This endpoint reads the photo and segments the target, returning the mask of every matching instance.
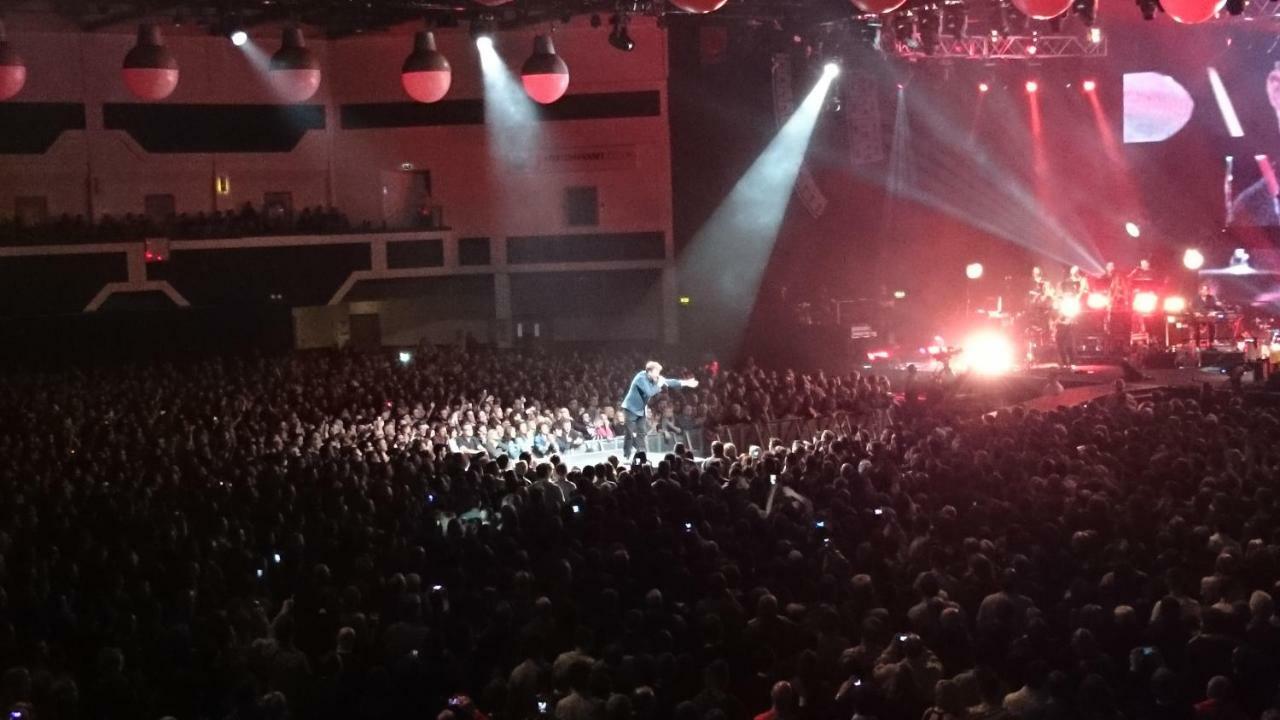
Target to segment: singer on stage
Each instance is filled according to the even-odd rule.
[[[652,360],[645,365],[645,369],[635,375],[624,399],[621,404],[624,412],[625,436],[623,452],[625,458],[631,458],[633,448],[644,449],[644,437],[647,433],[646,415],[645,411],[649,401],[665,387],[674,388],[680,387],[697,388],[698,380],[665,379],[661,375],[662,365]]]

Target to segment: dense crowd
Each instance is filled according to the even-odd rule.
[[[416,354],[412,361],[327,354],[7,378],[0,382],[0,610],[1,700],[22,718],[505,718],[738,720],[1082,718],[1087,720],[1275,717],[1280,637],[1272,596],[1280,576],[1280,537],[1276,530],[1280,414],[1212,390],[1138,403],[1122,389],[1087,407],[955,417],[942,406],[890,407],[884,428],[767,447],[758,455],[717,442],[704,462],[679,449],[651,466],[619,462],[569,468],[562,457],[459,448],[456,433],[516,425],[568,409],[570,423],[616,404],[640,359],[444,351]],[[750,368],[700,374],[700,388],[671,395],[677,413],[689,405],[713,426],[733,415],[785,417],[842,409],[864,419],[886,413],[881,379],[776,373]]]
[[[281,235],[335,234],[354,231],[352,225],[345,214],[332,207],[309,207],[295,213],[278,204],[256,208],[249,202],[237,210],[189,213],[181,213],[165,218],[130,213],[117,217],[108,214],[91,221],[82,215],[61,215],[39,223],[25,223],[19,218],[0,217],[0,245],[32,245],[135,241],[151,238],[190,239],[213,239]],[[367,231],[373,229],[367,226],[361,229]]]

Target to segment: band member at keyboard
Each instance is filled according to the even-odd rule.
[[[1202,339],[1207,334],[1208,346],[1212,347],[1216,340],[1216,322],[1222,309],[1210,284],[1206,283],[1201,285],[1199,292],[1192,304],[1192,309],[1195,316],[1195,342],[1198,347],[1201,343]]]

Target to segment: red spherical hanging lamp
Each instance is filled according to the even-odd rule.
[[[713,12],[719,9],[725,5],[728,0],[671,0],[673,5],[686,12],[696,14],[705,14]]]
[[[420,31],[415,34],[414,48],[403,64],[401,77],[404,90],[413,99],[422,103],[433,103],[443,98],[447,93],[451,84],[451,66],[443,54],[438,51],[433,33],[426,31]]]
[[[281,48],[271,57],[269,65],[269,74],[272,84],[285,101],[291,103],[303,102],[313,96],[318,89],[321,79],[320,63],[306,46],[301,29],[291,26],[283,31]]]
[[[568,88],[570,76],[567,65],[556,53],[550,36],[539,35],[534,38],[534,51],[522,67],[522,84],[528,96],[540,104],[554,103],[564,95]]]
[[[896,10],[905,4],[906,0],[852,0],[852,2],[857,9],[864,13],[882,14],[892,12]]]
[[[1177,22],[1185,24],[1197,24],[1213,18],[1226,5],[1226,0],[1162,0],[1161,6],[1167,14]]]
[[[150,22],[139,26],[137,42],[124,59],[122,73],[123,80],[130,93],[141,100],[152,101],[162,100],[172,94],[179,82],[179,67],[176,59],[164,45],[159,28]]]
[[[0,101],[8,100],[18,94],[25,84],[27,69],[22,59],[7,40],[4,24],[0,20]]]
[[[1025,15],[1031,18],[1041,20],[1048,20],[1060,16],[1072,7],[1073,0],[1013,0],[1014,6]]]

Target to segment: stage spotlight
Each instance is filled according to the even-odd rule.
[[[1072,5],[1072,9],[1075,14],[1079,16],[1083,24],[1087,27],[1092,27],[1096,19],[1097,5],[1097,0],[1075,0]],[[1093,34],[1091,31],[1091,39]],[[1099,41],[1094,40],[1095,43]]]
[[[633,50],[635,46],[634,41],[629,34],[627,26],[627,20],[619,16],[615,16],[612,22],[613,28],[609,36],[608,41],[611,46],[617,49],[625,52],[629,52]]]
[[[899,42],[913,49],[919,46],[915,33],[916,28],[915,19],[909,11],[896,13],[891,21],[891,25],[895,39]]]
[[[1110,300],[1107,294],[1099,292],[1091,292],[1087,297],[1086,303],[1090,310],[1101,310],[1107,308],[1110,304]]]
[[[1094,92],[1096,89],[1096,81],[1089,79],[1091,80],[1085,80],[1082,85],[1084,92]]]
[[[1031,56],[1035,56],[1038,52],[1038,47],[1036,44],[1032,44],[1027,47],[1026,53]]]
[[[894,298],[899,300],[907,298],[907,292],[904,290],[896,290],[893,294]]]
[[[1080,301],[1078,297],[1074,295],[1065,295],[1060,298],[1057,306],[1057,310],[1063,317],[1068,319],[1073,318],[1079,315],[1082,309]]]
[[[1158,5],[1158,0],[1137,0],[1143,19],[1147,21],[1154,20]]]
[[[1038,83],[1033,80],[1025,82],[1025,89],[1028,94],[1033,94],[1038,92]]]
[[[483,50],[493,50],[494,44],[492,37],[486,35],[483,35],[476,37],[475,42],[478,49]]]
[[[991,89],[987,82],[983,82],[978,84],[978,91],[981,93],[986,93]]]
[[[1194,271],[1198,270],[1204,265],[1205,259],[1202,253],[1197,249],[1192,248],[1185,251],[1183,257],[1183,264],[1186,269]]]
[[[398,361],[403,365],[407,365],[411,363],[412,359],[412,352],[408,351],[398,351]]]
[[[234,30],[230,35],[230,40],[235,47],[242,47],[248,42],[248,34],[243,30]]]
[[[1125,223],[1125,232],[1132,238],[1139,238],[1141,234],[1140,227],[1135,223],[1130,221]]]
[[[917,24],[919,38],[922,50],[927,54],[933,55],[941,44],[941,34],[942,23],[941,10],[935,6],[927,6],[920,9]]]
[[[1185,312],[1187,308],[1187,302],[1184,297],[1176,296],[1166,297],[1163,303],[1163,309],[1166,314],[1176,315]]]
[[[984,273],[984,268],[982,264],[977,262],[974,262],[967,265],[965,269],[965,274],[968,279],[973,280],[980,279]]]
[[[962,2],[943,5],[943,17],[942,22],[944,34],[955,39],[963,39],[966,35],[968,17],[965,6]]]
[[[827,79],[833,79],[840,74],[840,69],[839,64],[833,61],[829,61],[823,65],[823,76]]]
[[[1142,315],[1149,315],[1154,313],[1158,306],[1158,296],[1153,292],[1146,291],[1137,293],[1134,297],[1132,306],[1134,311]]]
[[[1092,27],[1089,32],[1089,39],[1092,44],[1100,44],[1103,38],[1101,28]]]
[[[1013,345],[1007,337],[995,331],[984,331],[969,337],[963,345],[963,351],[961,355],[962,365],[972,372],[982,375],[997,375],[1006,373],[1013,369],[1015,355]]]

